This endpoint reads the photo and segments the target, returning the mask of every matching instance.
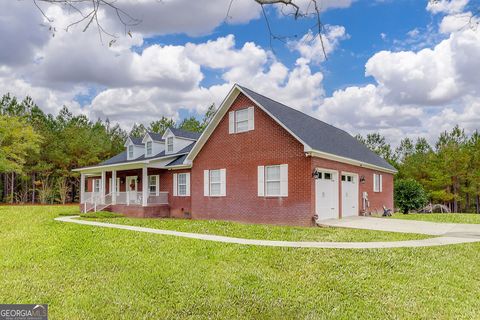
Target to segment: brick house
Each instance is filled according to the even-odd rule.
[[[393,208],[393,175],[397,172],[390,164],[367,148],[346,132],[241,86],[235,85],[224,100],[207,128],[200,134],[169,128],[163,135],[148,133],[141,139],[131,137],[127,139],[124,152],[96,166],[77,169],[81,174],[81,211],[108,210],[138,217],[187,217],[197,219],[232,220],[253,223],[265,223],[309,226],[318,220],[360,215],[370,212],[382,212],[382,207]]]

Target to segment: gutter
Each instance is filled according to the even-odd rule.
[[[178,154],[170,155],[162,157],[155,158],[136,161],[126,162],[122,162],[113,164],[101,165],[85,167],[73,169],[70,171],[76,172],[80,172],[84,170],[96,169],[113,167],[118,166],[134,164],[147,164],[155,160],[160,160],[172,157],[181,156],[189,153],[180,153]]]
[[[308,156],[312,156],[340,162],[353,165],[355,166],[362,167],[379,171],[388,173],[395,174],[398,172],[396,169],[390,169],[379,166],[353,159],[335,155],[316,150],[311,150],[304,153]]]

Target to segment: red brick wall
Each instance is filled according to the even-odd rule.
[[[388,208],[393,209],[393,175],[391,174],[361,167],[355,166],[321,158],[312,157],[311,160],[312,165],[311,172],[316,168],[330,169],[338,171],[338,177],[342,176],[341,175],[341,171],[358,174],[360,180],[361,175],[365,177],[365,183],[359,183],[359,191],[358,208],[362,211],[362,192],[367,191],[370,204],[369,212],[383,213],[383,204]],[[382,192],[373,192],[373,173],[382,174]],[[313,180],[311,184],[312,196],[312,212],[315,212],[315,181]],[[341,188],[341,179],[338,178],[339,197],[339,212],[342,213]]]
[[[173,174],[176,173],[190,172],[190,170],[174,170],[168,171],[164,170],[160,176],[160,191],[165,191],[169,192],[168,200],[170,205],[170,216],[173,217],[181,218],[185,217],[185,212],[191,212],[191,196],[173,196]]]
[[[233,220],[254,223],[268,223],[279,224],[308,225],[312,223],[310,182],[311,178],[310,170],[311,166],[310,159],[305,157],[302,145],[270,117],[259,108],[255,106],[254,113],[255,129],[244,133],[228,134],[228,113],[220,122],[194,161],[192,171],[191,187],[192,197],[192,218],[206,219]],[[257,196],[257,166],[262,165],[276,165],[288,163],[289,192],[287,197],[266,198]],[[204,197],[203,170],[219,169],[226,168],[226,197]],[[255,105],[245,96],[240,95],[230,109],[236,110]]]

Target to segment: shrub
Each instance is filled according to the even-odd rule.
[[[411,210],[418,209],[422,207],[427,203],[427,199],[425,191],[420,183],[413,179],[400,179],[395,181],[394,188],[394,199],[396,207],[400,208],[400,209],[403,214],[407,214]]]

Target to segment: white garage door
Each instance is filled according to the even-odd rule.
[[[319,220],[330,219],[339,217],[338,202],[339,204],[338,189],[338,174],[336,171],[318,170],[318,177],[315,181],[316,191],[316,213]]]
[[[358,177],[356,174],[352,174],[342,173],[341,179],[342,201],[342,217],[358,216],[359,212],[358,203],[359,203],[358,194]]]

